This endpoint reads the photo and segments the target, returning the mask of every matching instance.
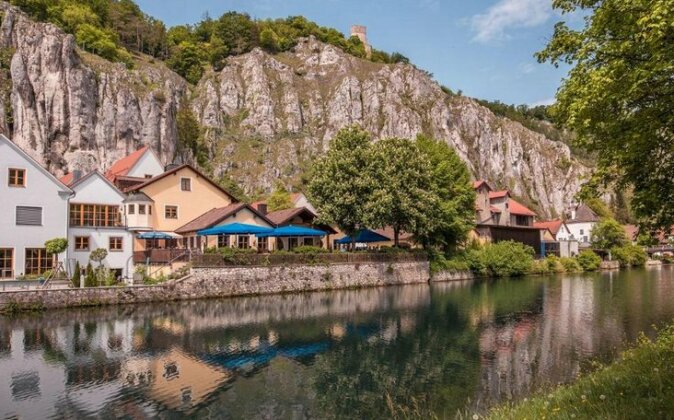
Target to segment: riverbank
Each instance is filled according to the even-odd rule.
[[[546,395],[539,395],[516,404],[495,408],[486,417],[492,419],[574,418],[583,419],[606,418],[669,418],[674,412],[674,348],[674,324],[661,331],[655,341],[642,337],[635,347],[624,352],[619,360],[605,367],[586,375],[569,385],[563,385]]]

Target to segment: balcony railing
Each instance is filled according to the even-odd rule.
[[[142,251],[135,251],[133,255],[133,260],[135,264],[167,264],[175,262],[182,262],[189,261],[190,257],[191,251],[186,249],[150,249]]]
[[[336,264],[382,262],[405,262],[428,261],[427,253],[412,252],[410,253],[336,253],[314,254],[237,254],[230,256],[224,256],[217,254],[210,254],[194,255],[191,260],[194,267],[202,267],[249,266],[272,266],[295,265]]]

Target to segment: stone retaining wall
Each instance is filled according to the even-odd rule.
[[[600,270],[608,270],[606,271],[615,270],[620,270],[620,265],[619,261],[602,261],[601,265],[600,266]]]
[[[444,271],[433,274],[431,278],[431,282],[447,282],[452,281],[471,280],[476,278],[475,274],[469,270],[464,271]]]
[[[406,262],[317,265],[313,266],[234,267],[198,268],[193,269],[190,277],[177,281],[169,281],[161,285],[151,286],[143,286],[44,290],[5,292],[0,293],[0,309],[5,311],[123,304],[236,296],[353,288],[421,283],[427,283],[429,279],[429,263],[424,261]]]

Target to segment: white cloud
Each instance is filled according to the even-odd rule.
[[[482,43],[487,43],[509,38],[508,31],[511,29],[533,27],[543,24],[552,16],[551,0],[500,0],[483,13],[475,15],[470,19],[471,26],[475,33],[473,40]]]
[[[549,98],[534,102],[528,105],[531,107],[542,106],[546,106],[553,105],[556,101],[556,99],[554,98]]]
[[[537,67],[535,64],[531,63],[521,63],[519,67],[520,71],[524,74],[530,74],[535,72]]]

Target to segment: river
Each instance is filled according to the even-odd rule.
[[[196,418],[384,418],[388,402],[409,406],[416,402],[441,416],[453,418],[456,412],[482,412],[490,406],[511,399],[519,399],[557,383],[568,382],[595,361],[609,362],[642,332],[654,337],[654,326],[674,320],[674,267],[657,269],[502,280],[451,283],[160,304],[65,310],[0,318],[0,416],[31,419],[52,418]]]

